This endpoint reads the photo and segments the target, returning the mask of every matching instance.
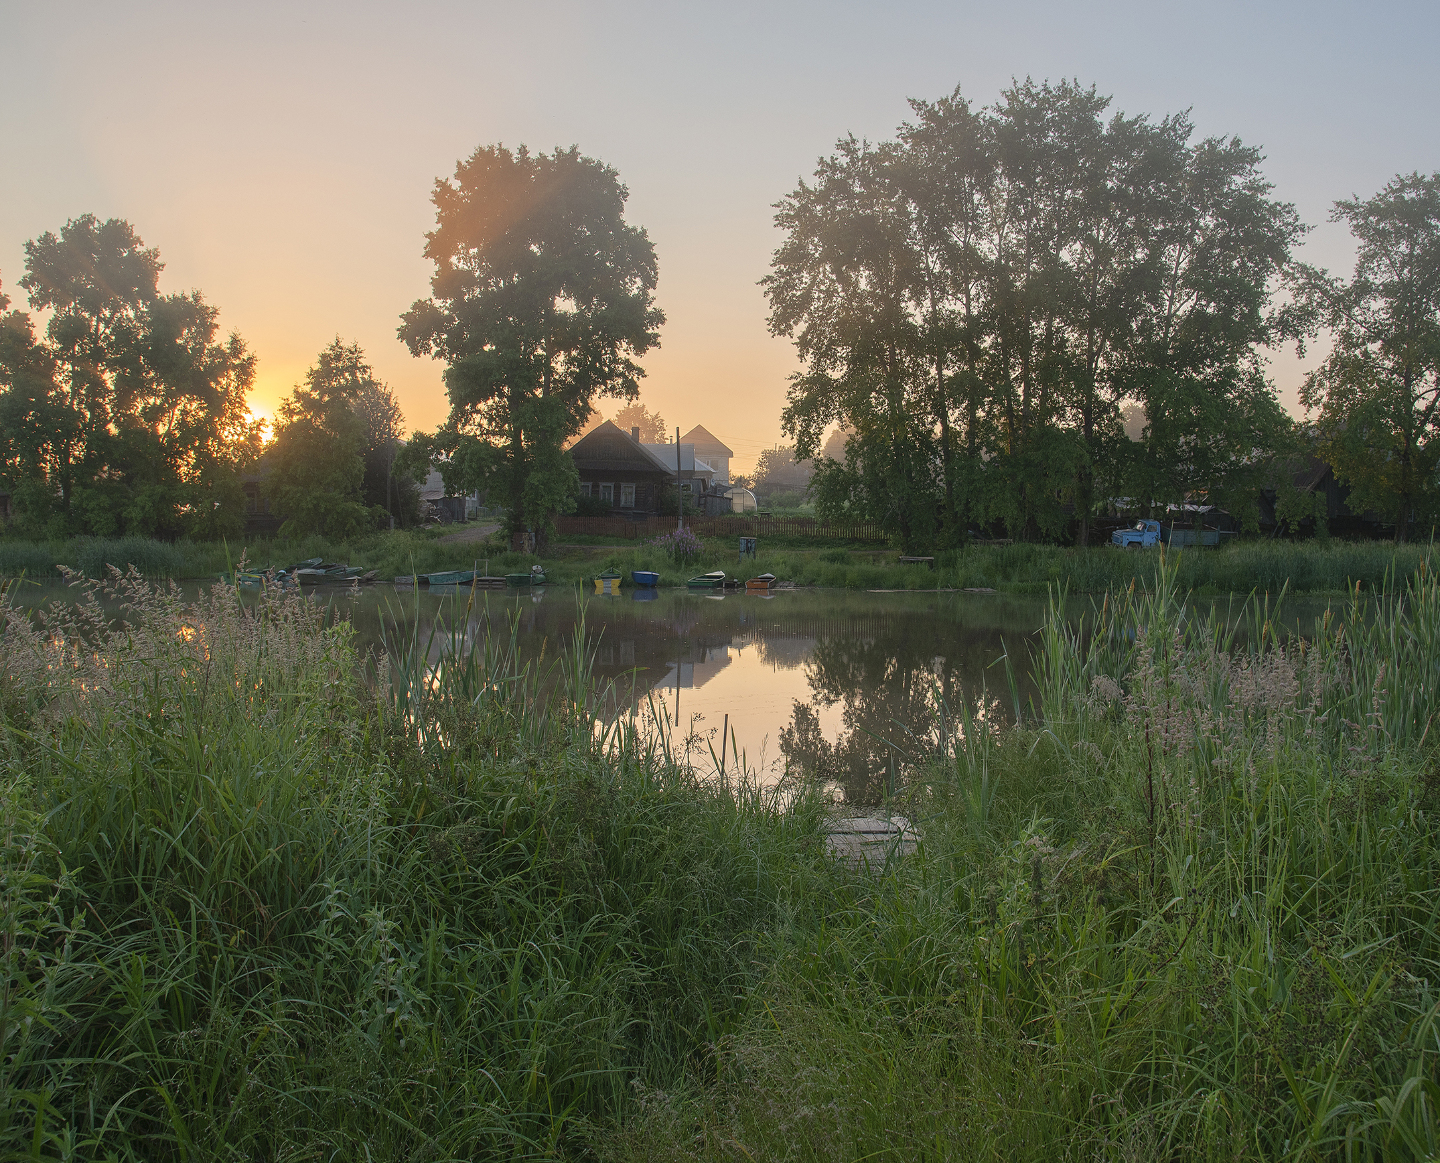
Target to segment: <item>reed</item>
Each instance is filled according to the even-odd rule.
[[[1440,1149],[1440,960],[1437,737],[1440,594],[1428,568],[1335,604],[1308,639],[1281,632],[1283,593],[1213,612],[1190,601],[1179,559],[1166,555],[1150,584],[1107,593],[1078,625],[1055,606],[1037,650],[1038,699],[1006,728],[986,690],[937,706],[928,736],[895,735],[894,801],[924,832],[917,855],[858,873],[825,856],[818,795],[708,778],[670,735],[612,715],[583,631],[526,665],[511,632],[476,641],[461,616],[423,634],[397,598],[381,653],[360,659],[343,612],[276,591],[246,602],[219,586],[194,601],[132,575],[108,580],[121,620],[84,601],[33,620],[0,604],[0,758],[4,981],[0,1004],[0,1154],[31,1158],[778,1158],[1425,1159]]]

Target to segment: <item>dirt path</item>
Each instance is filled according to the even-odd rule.
[[[442,537],[438,540],[443,544],[460,544],[480,542],[487,538],[501,527],[499,522],[473,523],[459,531]]]

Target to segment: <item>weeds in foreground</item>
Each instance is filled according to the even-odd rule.
[[[1306,642],[1280,636],[1273,606],[1252,602],[1246,619],[1196,617],[1183,600],[1170,562],[1152,589],[1113,594],[1078,628],[1052,612],[1035,663],[1041,696],[1019,727],[1006,728],[980,703],[943,704],[931,737],[897,739],[896,797],[925,834],[919,853],[874,875],[834,866],[824,854],[816,796],[777,797],[698,780],[668,739],[608,715],[580,638],[527,667],[511,639],[395,630],[377,658],[357,659],[350,629],[299,595],[266,592],[253,606],[220,588],[191,604],[134,578],[110,578],[123,615],[113,622],[91,605],[37,624],[2,606],[4,991],[0,999],[0,1140],[4,1154],[37,1158],[1058,1158],[1419,1159],[1434,1156],[1440,1084],[1435,720],[1440,701],[1440,599],[1431,573],[1329,614]]]

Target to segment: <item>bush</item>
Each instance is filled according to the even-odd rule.
[[[683,528],[653,539],[647,543],[660,549],[675,565],[685,565],[698,560],[705,550],[705,545],[689,528]]]

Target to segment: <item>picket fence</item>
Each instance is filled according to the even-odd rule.
[[[872,523],[831,523],[803,517],[772,517],[761,515],[712,516],[686,517],[685,526],[701,538],[741,536],[828,540],[844,540],[884,543],[889,536],[882,526]],[[647,540],[676,530],[676,517],[652,516],[642,519],[570,515],[557,517],[556,534],[608,537],[620,540]]]

